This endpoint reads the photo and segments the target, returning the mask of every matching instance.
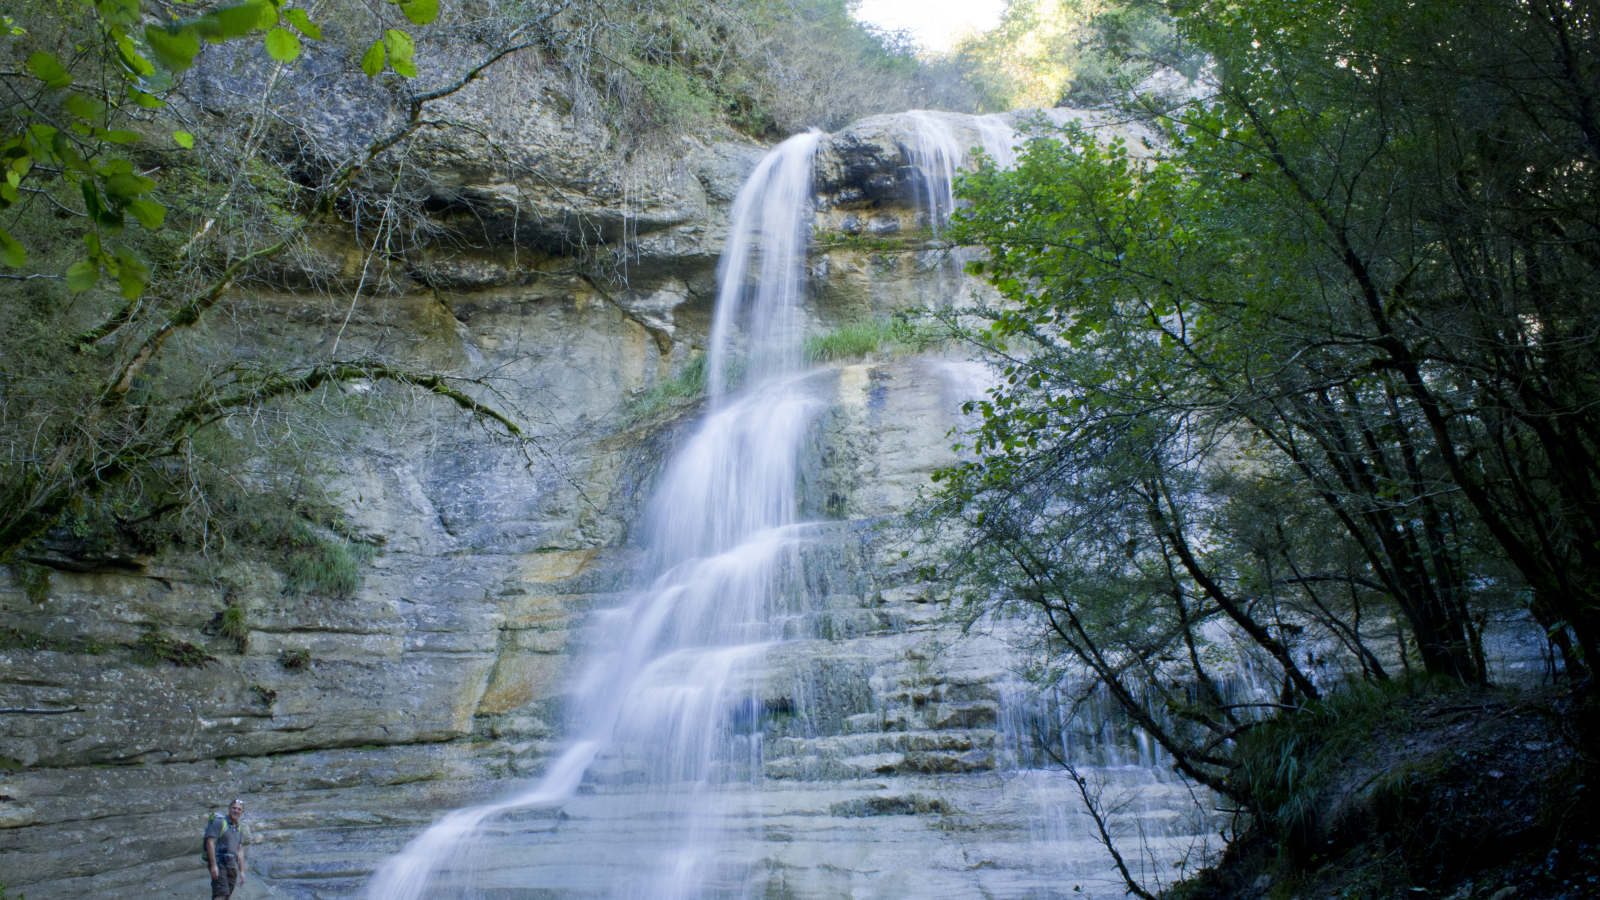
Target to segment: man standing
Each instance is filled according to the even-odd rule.
[[[242,799],[234,799],[229,807],[227,818],[214,817],[204,833],[204,844],[212,882],[212,900],[227,900],[245,880],[244,836],[240,822],[244,808]]]

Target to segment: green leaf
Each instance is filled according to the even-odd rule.
[[[371,77],[381,72],[384,67],[386,59],[384,42],[380,39],[374,42],[364,54],[361,60],[361,69],[367,76]]]
[[[4,229],[0,227],[0,263],[12,268],[20,267],[26,261],[26,249],[18,242]]]
[[[415,49],[414,41],[407,33],[393,29],[386,29],[384,33],[384,42],[387,48],[390,67],[396,72],[407,78],[415,78],[417,74],[413,60]]]
[[[140,0],[98,0],[94,5],[96,9],[105,20],[114,24],[130,24],[138,21],[141,15]]]
[[[57,133],[50,141],[50,147],[52,154],[68,168],[74,171],[87,173],[92,172],[94,167],[77,152],[71,141],[66,135]]]
[[[152,93],[164,93],[171,90],[174,85],[171,74],[163,69],[148,77],[139,79],[139,84],[142,89]]]
[[[134,75],[140,77],[153,75],[156,71],[151,64],[141,53],[131,38],[119,29],[116,35],[116,41],[120,60],[125,68]]]
[[[293,32],[277,26],[267,33],[263,43],[268,53],[272,58],[281,62],[288,62],[293,60],[301,54],[301,44],[299,39]]]
[[[81,260],[68,267],[65,274],[69,291],[76,293],[88,290],[96,285],[99,279],[99,266],[92,260]]]
[[[26,63],[27,68],[50,89],[60,89],[69,86],[72,82],[72,76],[59,62],[54,56],[43,52],[35,52],[28,59]]]
[[[439,11],[439,0],[411,0],[401,3],[401,12],[412,22],[419,25],[428,25],[436,19]]]
[[[164,220],[165,208],[162,204],[148,200],[135,200],[128,203],[126,207],[145,229],[154,231],[162,227]]]
[[[145,36],[157,63],[174,72],[185,71],[193,66],[194,57],[199,52],[199,40],[188,30],[169,31],[165,28],[153,25],[146,28]]]
[[[220,39],[225,40],[241,37],[261,28],[270,27],[277,24],[276,12],[269,3],[249,2],[221,8],[211,11],[208,15],[217,22]]]
[[[94,133],[97,138],[111,143],[122,144],[129,144],[136,143],[142,138],[137,133],[123,130],[111,130],[96,128]]]
[[[320,40],[321,36],[320,26],[310,20],[308,13],[303,9],[295,8],[283,11],[282,16],[288,22],[298,31],[309,39]]]
[[[192,134],[184,131],[175,131],[172,136],[175,143],[186,149],[192,149],[194,145],[194,138]]]
[[[156,183],[151,179],[129,174],[118,174],[105,179],[105,191],[107,195],[122,200],[130,200],[153,189]]]
[[[139,296],[151,280],[148,267],[128,247],[118,247],[115,254],[117,262],[114,273],[118,280],[121,293],[125,299],[132,300]]]
[[[124,226],[124,217],[121,211],[112,207],[109,202],[102,199],[96,186],[91,180],[85,179],[80,186],[89,217],[100,227],[112,233],[118,233]]]
[[[131,91],[132,98],[139,107],[148,109],[159,108],[165,105],[164,100],[148,93],[136,89]]]
[[[79,119],[86,121],[94,121],[100,119],[106,110],[104,104],[99,101],[78,93],[73,93],[66,98],[62,105],[67,112]]]
[[[121,294],[125,299],[130,300],[136,299],[143,291],[148,283],[148,277],[146,273],[131,270],[126,267],[119,267],[117,274]]]
[[[87,214],[91,219],[98,219],[104,210],[96,187],[91,180],[84,180],[80,185],[80,189],[85,202]]]
[[[201,16],[182,20],[169,27],[169,32],[174,26],[180,27],[186,32],[198,38],[214,44],[221,43],[227,39],[224,35],[223,27],[214,17],[206,16]]]

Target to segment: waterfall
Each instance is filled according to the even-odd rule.
[[[1002,169],[1012,167],[1017,161],[1016,144],[1020,139],[1012,124],[1015,114],[998,113],[975,117],[967,115],[918,110],[904,114],[911,131],[904,150],[920,179],[919,204],[927,215],[929,228],[937,234],[948,225],[950,217],[960,204],[954,196],[954,181],[959,170],[975,168],[975,160],[968,151],[974,144],[961,138],[976,133],[977,143],[987,157]]]
[[[823,136],[812,132],[788,139],[760,161],[733,203],[709,339],[707,416],[667,466],[638,532],[645,552],[635,591],[620,606],[588,615],[582,667],[569,689],[567,743],[539,781],[515,797],[448,813],[381,866],[366,886],[369,900],[542,897],[624,900],[846,896],[887,900],[929,897],[1115,897],[1123,892],[1081,815],[1077,786],[1049,764],[1046,745],[1076,760],[1119,797],[1115,830],[1136,837],[1139,862],[1165,874],[1215,828],[1180,816],[1195,804],[1182,781],[1162,771],[1161,753],[1107,709],[1086,708],[1078,698],[1044,696],[1021,679],[1006,621],[947,645],[932,598],[871,534],[869,520],[800,521],[818,489],[809,466],[831,450],[813,442],[849,430],[864,448],[886,433],[883,451],[920,454],[897,465],[926,466],[937,460],[914,448],[937,446],[956,411],[988,377],[972,363],[911,359],[804,371],[802,346],[813,167]],[[958,208],[952,181],[977,146],[1002,167],[1016,163],[1016,114],[976,117],[918,111],[888,118],[925,221],[938,232]],[[958,252],[932,251],[922,271],[942,299],[967,289]],[[878,385],[891,379],[932,405],[877,417],[894,395]]]
[[[799,541],[795,504],[796,460],[807,426],[819,406],[798,369],[812,160],[820,134],[795,135],[765,157],[734,201],[708,362],[712,413],[669,465],[645,522],[646,587],[622,607],[597,614],[587,667],[573,689],[571,707],[576,738],[532,789],[501,802],[459,810],[446,815],[380,868],[368,886],[369,900],[404,900],[478,893],[485,857],[520,849],[494,847],[497,822],[514,812],[568,804],[585,780],[627,787],[633,811],[648,809],[660,837],[628,849],[625,863],[607,859],[575,879],[609,896],[661,900],[697,897],[718,887],[737,891],[743,873],[715,858],[722,831],[752,814],[746,792],[728,789],[760,776],[760,730],[748,726],[760,707],[751,680],[767,646],[777,638],[769,621],[787,613],[772,586],[784,571],[793,569]]]
[[[730,231],[718,269],[719,290],[714,316],[708,360],[709,393],[715,405],[741,373],[752,385],[772,376],[795,370],[800,365],[801,332],[800,307],[803,299],[807,222],[811,194],[812,158],[822,135],[815,131],[791,137],[763,159],[736,197],[730,216]],[[739,373],[736,328],[744,326],[743,372]]]

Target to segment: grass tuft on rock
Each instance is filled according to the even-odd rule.
[[[704,396],[707,387],[706,354],[701,354],[689,362],[674,376],[657,384],[633,399],[625,414],[625,419],[628,425],[653,418],[667,411],[677,409]]]
[[[865,320],[843,325],[826,332],[807,337],[804,352],[808,364],[818,364],[835,361],[861,358],[874,353],[889,355],[912,352],[924,349],[933,341],[931,337],[903,319]]]
[[[233,640],[239,653],[244,654],[248,649],[250,631],[245,610],[236,606],[229,606],[219,614],[217,624],[217,632],[220,636]]]
[[[285,594],[325,594],[342,598],[352,595],[360,588],[363,580],[360,566],[375,554],[374,547],[358,542],[329,540],[318,535],[302,522],[297,521],[292,524],[287,542],[289,548],[283,563]]]

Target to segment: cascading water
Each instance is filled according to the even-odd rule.
[[[979,146],[1000,168],[1008,168],[1016,162],[1015,144],[1017,137],[1009,117],[1003,114],[993,114],[976,118],[964,115],[918,110],[905,114],[912,133],[906,151],[921,180],[919,204],[926,213],[930,229],[937,233],[946,226],[958,205],[954,194],[954,182],[958,170],[971,168],[968,150],[973,145],[958,139],[957,134],[975,128]]]
[[[954,195],[954,182],[959,169],[972,170],[976,161],[969,151],[973,147],[981,148],[990,161],[1002,170],[1013,167],[1018,159],[1018,146],[1026,137],[1017,130],[1023,123],[1036,117],[1056,126],[1082,120],[1084,114],[1075,110],[1059,109],[1029,113],[996,113],[978,116],[919,110],[903,114],[910,132],[904,148],[921,181],[918,202],[927,216],[930,229],[939,233],[948,223],[951,215],[960,205]]]
[[[495,839],[499,823],[517,811],[558,806],[573,799],[584,779],[627,788],[633,810],[648,809],[659,835],[568,879],[602,895],[668,900],[739,892],[745,875],[716,857],[722,831],[757,812],[737,786],[759,775],[760,732],[746,727],[755,703],[750,676],[774,636],[768,622],[786,612],[772,586],[796,554],[796,457],[817,404],[798,372],[805,244],[812,160],[820,135],[812,132],[788,139],[761,162],[736,199],[723,264],[708,366],[712,413],[668,469],[647,520],[647,584],[626,606],[598,615],[591,658],[572,695],[577,738],[533,789],[502,802],[460,810],[445,816],[380,869],[368,887],[369,900],[402,900],[471,894],[483,889],[485,856],[519,852]]]
[[[851,416],[871,421],[883,395],[873,379],[892,376],[871,364],[802,372],[807,238],[813,159],[823,136],[809,133],[785,141],[760,163],[734,201],[708,351],[709,415],[668,466],[641,530],[648,553],[638,592],[623,606],[592,615],[585,669],[570,691],[570,743],[535,786],[516,797],[447,814],[386,863],[368,884],[368,900],[537,897],[675,900],[710,898],[1112,897],[1122,893],[1080,817],[1076,787],[1041,756],[1042,740],[1137,796],[1117,824],[1151,839],[1140,856],[1167,865],[1203,827],[1176,822],[1185,792],[1134,733],[1109,727],[1075,746],[1058,701],[1046,701],[1014,675],[1016,652],[1005,640],[943,642],[923,607],[893,598],[917,594],[867,558],[882,548],[856,523],[801,521],[800,500],[817,459],[807,443]],[[918,111],[895,122],[928,228],[941,230],[957,207],[951,182],[975,145],[1003,167],[1015,162],[1014,116],[971,117]],[[980,391],[970,363],[929,361],[921,377],[948,385],[921,445],[938,445],[954,409]],[[954,268],[939,262],[931,274],[944,298],[971,289]],[[853,634],[871,648],[850,649]]]

